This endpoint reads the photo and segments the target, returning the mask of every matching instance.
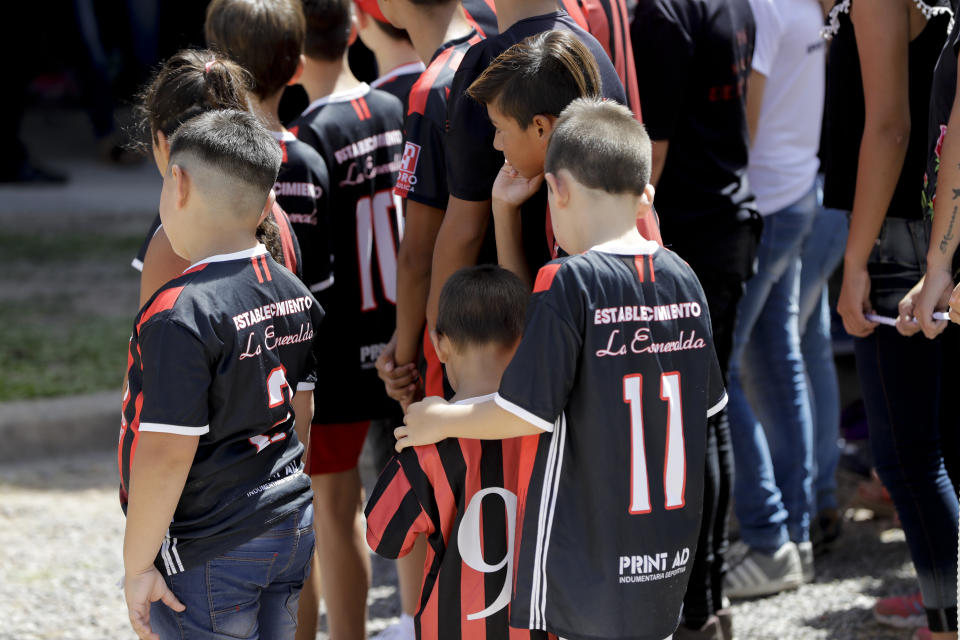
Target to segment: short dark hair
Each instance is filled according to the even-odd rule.
[[[446,336],[455,347],[495,343],[511,347],[522,335],[529,291],[514,273],[495,265],[480,265],[460,269],[449,278],[441,290],[436,328],[437,334]]]
[[[545,161],[545,172],[556,174],[561,169],[567,169],[584,186],[616,194],[627,193],[642,195],[651,177],[651,142],[645,128],[628,108],[615,102],[592,98],[582,98],[574,101],[564,110],[555,126],[548,145]]]
[[[302,7],[299,0],[212,0],[207,9],[205,27],[205,35],[208,47],[215,49],[234,60],[250,72],[253,78],[253,91],[259,98],[266,98],[280,91],[293,76],[296,71],[303,51],[306,28]]]
[[[302,0],[303,11],[306,19],[306,33],[304,52],[308,57],[319,60],[334,61],[341,59],[346,52],[349,42],[351,30],[352,0]]]
[[[469,96],[485,105],[494,104],[501,113],[515,119],[522,128],[526,129],[536,115],[558,116],[571,101],[579,97],[601,95],[601,80],[595,58],[577,36],[568,31],[553,30],[529,37],[511,47],[499,55],[467,90]]]
[[[182,123],[207,111],[219,109],[247,110],[248,88],[251,81],[250,74],[239,65],[208,50],[186,49],[175,54],[166,60],[151,81],[138,95],[139,126],[143,134],[147,134],[155,140],[159,131],[169,138]]]
[[[218,110],[202,114],[185,123],[176,131],[171,141],[171,165],[179,154],[191,154],[197,157],[202,163],[226,176],[262,193],[265,199],[275,182],[282,161],[282,152],[277,142],[251,113],[237,110]]]

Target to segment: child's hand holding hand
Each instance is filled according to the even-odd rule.
[[[397,453],[407,447],[432,444],[438,442],[446,437],[442,432],[443,416],[450,408],[450,404],[440,397],[432,396],[410,405],[404,417],[405,426],[396,428],[394,434],[397,441],[395,446]]]
[[[124,585],[125,597],[128,610],[129,619],[133,629],[141,640],[160,640],[159,635],[153,632],[150,626],[150,610],[152,602],[160,600],[174,611],[181,612],[187,608],[176,597],[167,585],[163,577],[155,567],[151,566],[148,570],[135,574],[129,574],[125,576]]]
[[[520,175],[509,161],[505,161],[495,181],[492,191],[492,197],[494,205],[494,213],[496,213],[498,204],[515,209],[519,207],[537,192],[543,182],[544,174],[542,173],[532,178],[526,178]]]

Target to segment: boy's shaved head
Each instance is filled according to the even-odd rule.
[[[213,0],[207,8],[205,32],[208,47],[217,50],[238,63],[250,72],[253,78],[253,92],[262,99],[274,95],[283,88],[296,72],[303,50],[306,26],[300,0]]]
[[[564,110],[554,128],[546,154],[545,171],[555,175],[562,169],[568,170],[579,183],[589,188],[616,194],[629,193],[642,196],[651,176],[651,141],[643,125],[637,121],[628,108],[615,102],[594,98],[582,98],[574,101]]]
[[[308,57],[319,60],[332,61],[340,60],[346,52],[350,40],[352,24],[352,0],[301,0],[307,27],[304,52]]]
[[[259,215],[274,184],[282,161],[282,152],[277,142],[251,113],[235,110],[219,110],[205,113],[190,120],[181,126],[171,138],[170,165],[181,164],[194,176],[202,190],[224,199],[223,207],[237,207],[242,213],[255,211]]]
[[[573,100],[580,97],[600,95],[601,79],[595,58],[578,37],[569,31],[555,30],[531,36],[514,45],[499,55],[467,90],[468,95],[484,105],[494,104],[501,113],[516,120],[520,127],[526,129],[536,115],[559,116],[561,111]]]

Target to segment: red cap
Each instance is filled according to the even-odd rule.
[[[389,24],[389,22],[380,10],[377,0],[353,0],[363,12],[371,16],[378,21]]]

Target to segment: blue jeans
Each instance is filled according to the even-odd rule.
[[[745,293],[738,306],[728,384],[730,429],[735,465],[734,503],[743,541],[751,547],[767,551],[775,550],[788,541],[802,542],[809,540],[809,525],[812,500],[812,423],[804,364],[800,349],[799,324],[800,253],[813,222],[817,206],[816,189],[812,186],[808,193],[794,204],[766,217],[758,251],[758,273],[746,283]]]
[[[238,638],[248,640],[293,640],[296,631],[297,609],[300,592],[309,573],[314,544],[312,504],[308,504],[286,517],[277,525],[265,533],[199,566],[166,578],[169,587],[187,609],[180,614],[158,601],[151,606],[150,619],[152,627],[162,640],[225,640]]]
[[[814,466],[813,494],[815,512],[837,507],[836,490],[836,473],[840,452],[838,445],[840,410],[839,390],[831,340],[831,326],[827,282],[843,257],[848,229],[847,212],[818,206],[813,226],[802,248],[799,305],[799,325],[801,337],[801,350],[806,371],[813,424]]]

